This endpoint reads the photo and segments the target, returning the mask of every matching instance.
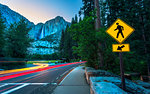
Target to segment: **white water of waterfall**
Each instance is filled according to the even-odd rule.
[[[41,40],[44,36],[44,28],[42,28],[42,32],[41,33],[40,38]]]

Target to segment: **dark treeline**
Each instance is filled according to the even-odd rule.
[[[30,41],[31,41],[28,35],[28,33],[30,29],[28,25],[25,21],[26,20],[20,19],[20,21],[19,22],[11,24],[9,28],[5,26],[3,18],[2,18],[0,14],[0,39],[1,37],[0,42],[0,57],[4,57],[19,58],[26,58],[28,54],[27,48],[30,46]]]
[[[60,59],[58,53],[54,53],[52,54],[43,54],[45,55],[36,54],[28,55],[28,57],[26,57],[30,60],[56,60]]]
[[[140,72],[143,74],[147,74],[147,68],[149,61],[149,52],[150,50],[148,49],[150,45],[149,46],[150,40],[150,33],[149,29],[150,25],[150,13],[149,8],[150,10],[149,4],[150,6],[150,1],[148,0],[118,0],[106,0],[106,2],[100,2],[101,9],[101,13],[103,21],[102,20],[103,26],[104,26],[108,28],[117,18],[120,18],[126,22],[130,25],[135,29],[135,31],[125,42],[125,43],[129,43],[130,45],[131,52],[127,53],[124,53],[123,57],[124,57],[125,66],[125,70],[128,71],[136,72]],[[109,45],[108,43],[107,45]]]
[[[4,31],[6,26],[5,25],[3,20],[1,16],[1,12],[0,15],[0,57],[3,56],[4,52],[3,53],[3,48],[5,44]]]
[[[20,21],[16,23],[16,22],[10,25],[10,27],[7,26],[7,29],[5,23],[3,19],[0,14],[0,39],[1,37],[0,42],[0,61],[18,61],[23,60],[21,61],[28,60],[48,60],[53,59],[51,60],[59,59],[59,55],[56,53],[43,55],[37,54],[29,54],[28,48],[33,45],[30,45],[30,42],[34,41],[33,40],[29,38],[28,32],[29,32],[31,28],[29,28],[29,26],[25,21],[24,19],[20,19]],[[46,37],[41,40],[53,41],[54,40],[50,39],[52,37]],[[18,59],[19,58],[21,59]]]
[[[79,59],[79,55],[78,57],[77,54],[73,52],[73,47],[78,45],[77,44],[77,43],[74,39],[73,41],[73,37],[69,31],[68,33],[69,29],[69,26],[67,26],[65,31],[62,31],[61,40],[60,39],[59,53],[59,57],[61,58],[65,58],[70,60],[71,59]],[[78,19],[76,14],[75,18],[76,19],[72,18],[72,22],[71,23],[72,25],[78,23]]]
[[[125,71],[128,72],[137,72],[143,74],[147,74],[148,70],[147,71],[148,62],[150,61],[149,58],[150,50],[148,49],[150,45],[149,46],[150,40],[150,33],[149,29],[150,25],[150,9],[149,4],[150,6],[150,1],[148,0],[100,0],[99,4],[100,6],[100,10],[101,28],[99,28],[99,32],[96,31],[95,28],[96,11],[94,7],[94,3],[93,0],[82,0],[84,6],[80,9],[79,14],[80,19],[78,22],[78,18],[76,15],[72,20],[72,25],[69,27],[64,31],[63,31],[61,40],[60,45],[60,49],[61,57],[71,58],[75,57],[79,58],[79,57],[87,61],[87,66],[95,67],[96,68],[100,68],[98,65],[99,65],[98,60],[97,49],[100,49],[103,58],[103,65],[101,68],[102,69],[108,70],[117,73],[119,73],[119,54],[117,53],[113,53],[112,50],[112,44],[119,44],[105,32],[108,27],[118,18],[122,19],[123,20],[128,24],[132,26],[135,30],[135,32],[123,43],[129,43],[131,51],[126,53],[123,53],[123,57],[125,66]],[[70,53],[75,53],[79,56],[74,56]],[[100,43],[100,47],[96,44]],[[68,37],[63,37],[65,36],[70,36]]]
[[[29,33],[30,28],[28,28],[28,24],[24,21],[26,20],[21,19],[18,23],[14,23],[9,26],[11,27],[6,26],[4,21],[0,13],[0,68],[8,70],[8,69],[19,68],[25,67],[26,62],[25,59],[26,57],[27,59],[28,53],[27,49],[30,45],[30,41],[31,41],[28,36],[28,31]],[[16,62],[10,62],[12,61],[18,61]],[[7,61],[8,62],[3,62],[3,61]],[[22,62],[19,62],[20,61]]]

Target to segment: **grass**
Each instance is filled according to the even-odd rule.
[[[61,62],[63,60],[46,60],[42,61],[28,61],[27,64],[40,63],[49,63],[49,62],[53,63],[57,62]]]

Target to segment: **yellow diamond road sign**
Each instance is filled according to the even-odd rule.
[[[112,48],[113,52],[129,52],[130,51],[130,47],[129,44],[113,44],[112,46],[113,50]]]
[[[121,44],[121,43],[127,39],[130,34],[132,34],[132,33],[134,30],[134,28],[133,28],[120,19],[118,19],[105,31],[110,35]]]

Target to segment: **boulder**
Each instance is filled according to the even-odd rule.
[[[95,94],[127,94],[127,93],[114,84],[109,82],[95,82],[97,83],[93,83],[92,89],[94,93]]]

